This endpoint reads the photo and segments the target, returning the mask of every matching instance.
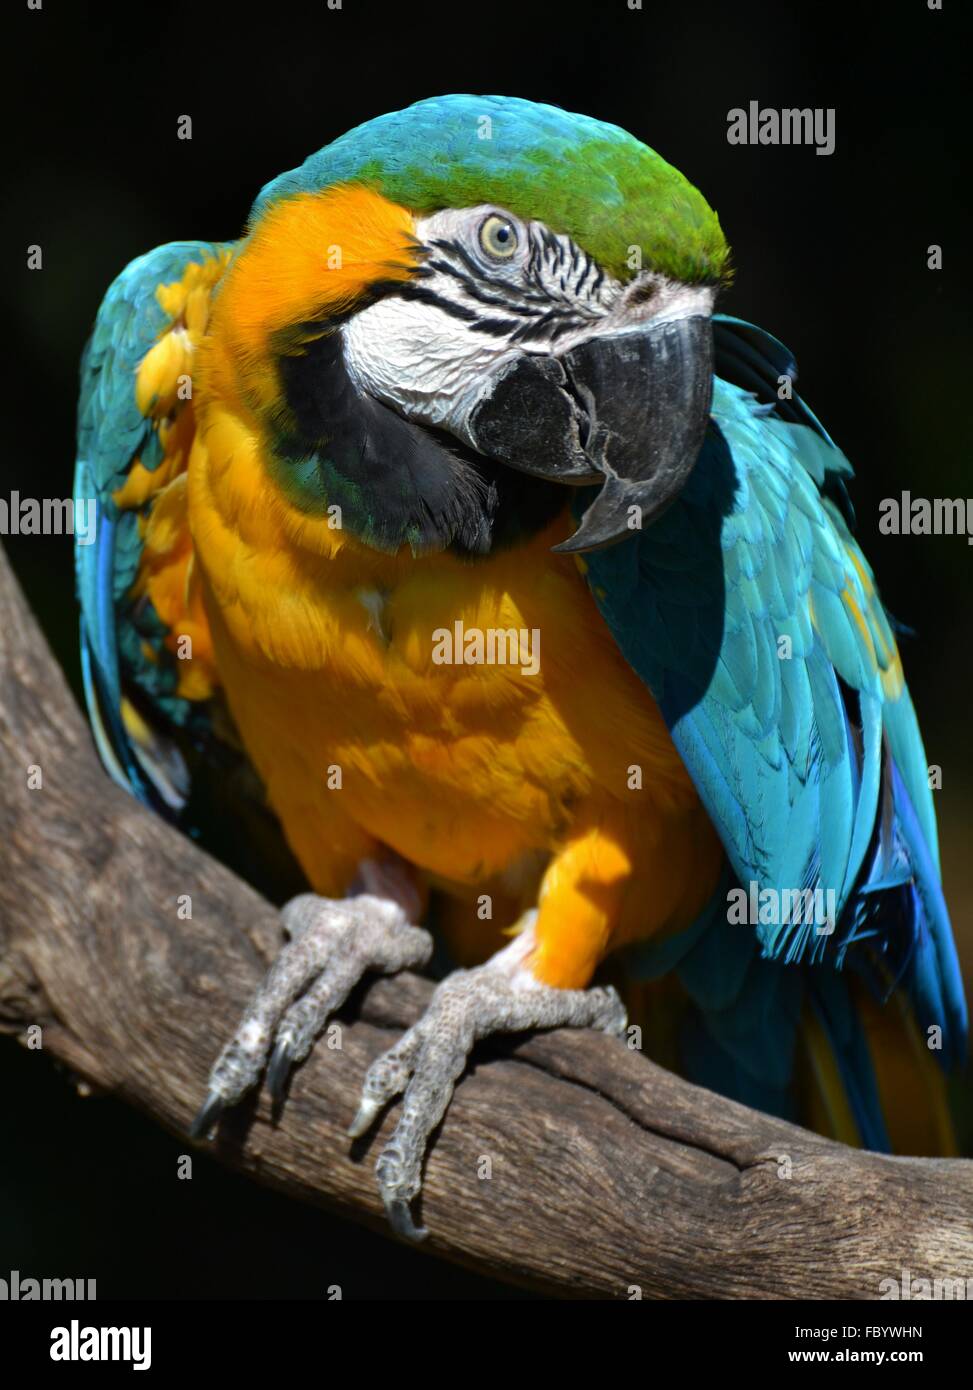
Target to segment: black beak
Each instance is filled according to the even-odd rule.
[[[602,481],[603,487],[583,515],[578,531],[555,550],[576,553],[607,547],[649,524],[677,498],[697,460],[707,428],[712,394],[713,349],[710,317],[695,316],[645,323],[627,332],[591,338],[558,357],[522,354],[501,373],[492,392],[475,406],[468,425],[471,442],[478,451],[528,473],[573,485]]]

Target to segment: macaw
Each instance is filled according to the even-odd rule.
[[[893,630],[853,532],[848,461],[793,390],[794,360],[769,333],[713,310],[730,265],[718,217],[686,177],[622,128],[527,100],[453,94],[359,125],[262,189],[239,241],[166,244],[129,264],[107,292],[83,358],[75,493],[99,506],[96,544],[77,547],[83,673],[94,736],[110,775],[160,812],[186,823],[187,799],[207,768],[259,811],[249,830],[257,845],[280,827],[305,881],[282,915],[289,941],[215,1064],[195,1132],[201,1137],[266,1071],[275,1095],[362,974],[425,966],[434,923],[451,960],[424,1016],[367,1073],[354,1135],[404,1091],[399,1121],[376,1170],[394,1228],[413,1237],[424,1152],[477,1039],[494,1032],[575,1025],[622,1035],[629,1013],[693,1081],[874,1150],[951,1151],[943,1074],[965,1055],[966,1011],[941,876],[927,765]]]

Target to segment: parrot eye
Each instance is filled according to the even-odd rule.
[[[515,227],[509,219],[498,215],[491,215],[484,220],[479,230],[479,239],[482,249],[493,260],[509,260],[515,253],[518,243],[518,235]]]

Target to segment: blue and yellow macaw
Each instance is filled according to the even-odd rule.
[[[948,1153],[952,1141],[942,1075],[965,1054],[966,1011],[941,878],[925,757],[893,633],[852,530],[848,462],[793,390],[794,362],[768,333],[712,311],[729,255],[717,216],[683,175],[622,129],[527,100],[450,95],[360,125],[263,189],[239,242],[168,244],[131,263],[108,290],[83,360],[76,492],[100,505],[96,544],[77,548],[84,676],[97,744],[114,779],[176,819],[208,766],[272,811],[310,887],[283,910],[290,941],[213,1070],[199,1134],[268,1070],[275,1091],[362,974],[425,964],[434,920],[459,968],[440,982],[426,1015],[368,1072],[355,1134],[403,1090],[402,1118],[378,1162],[379,1185],[396,1228],[410,1235],[425,1146],[477,1039],[494,1031],[573,1025],[623,1032],[627,1016],[614,986],[590,983],[610,955],[649,1040],[663,1018],[685,1074],[736,1098],[871,1148]]]

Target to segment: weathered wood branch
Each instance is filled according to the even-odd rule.
[[[603,1035],[563,1032],[494,1047],[463,1080],[429,1155],[421,1216],[431,1233],[426,1248],[494,1276],[554,1293],[625,1298],[634,1284],[648,1297],[877,1297],[885,1277],[973,1277],[973,1162],[894,1159],[849,1150],[693,1087]],[[85,724],[0,552],[0,1028],[16,1033],[42,1024],[43,1047],[91,1083],[139,1106],[172,1131],[184,1134],[205,1090],[208,1068],[281,940],[275,912],[246,885],[111,784],[96,761]],[[395,1112],[365,1146],[350,1146],[345,1134],[367,1064],[418,1016],[431,994],[428,981],[405,976],[376,982],[358,995],[338,1051],[321,1044],[294,1077],[282,1118],[273,1126],[265,1095],[225,1124],[217,1150],[225,1161],[266,1183],[371,1224],[383,1225],[371,1167]],[[176,914],[180,894],[192,895],[192,920]],[[492,1178],[479,1177],[480,1156],[491,1158]],[[42,787],[29,788],[31,766],[41,769]]]

